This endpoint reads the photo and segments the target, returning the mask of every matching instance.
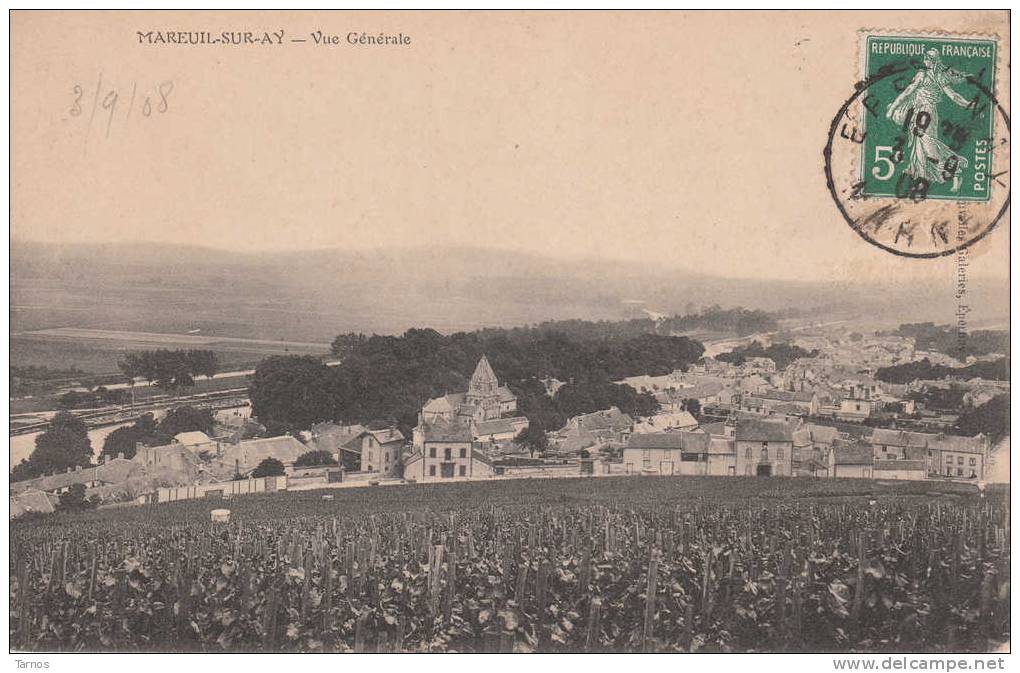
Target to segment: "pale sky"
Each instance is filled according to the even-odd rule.
[[[365,248],[424,243],[498,247],[556,256],[647,261],[725,276],[807,279],[855,276],[950,278],[954,260],[905,260],[880,251],[857,237],[841,219],[824,185],[822,152],[829,123],[859,77],[857,29],[867,27],[928,28],[1008,34],[1006,13],[648,13],[626,14],[546,13],[323,14],[295,13],[93,13],[15,13],[12,19],[12,233],[19,238],[59,242],[143,240],[195,244],[245,251],[334,247]],[[274,31],[285,30],[283,46],[140,46],[136,30]],[[410,34],[410,47],[316,46],[308,34],[318,29],[344,38],[351,30]],[[1008,222],[1004,222],[972,254],[971,273],[1008,274]],[[173,82],[166,112],[159,111],[158,83]],[[81,114],[73,115],[76,85],[81,87]],[[144,95],[150,95],[150,116],[144,116]]]

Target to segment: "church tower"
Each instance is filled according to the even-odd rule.
[[[470,382],[466,397],[466,399],[469,403],[478,404],[489,398],[496,396],[498,387],[498,381],[494,372],[486,356],[483,354],[477,365]]]

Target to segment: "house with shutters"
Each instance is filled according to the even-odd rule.
[[[403,465],[404,478],[422,482],[443,481],[461,479],[482,479],[494,476],[495,470],[492,461],[474,442],[471,429],[465,425],[454,421],[437,420],[426,424],[421,429],[422,448],[415,448],[412,453],[404,458]]]
[[[792,476],[793,446],[793,431],[790,423],[780,420],[743,418],[736,421],[734,436],[736,456],[735,474],[749,476]]]

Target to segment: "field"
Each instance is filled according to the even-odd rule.
[[[1009,508],[1006,488],[981,497],[971,487],[947,484],[765,478],[645,478],[623,477],[405,486],[273,494],[219,502],[196,501],[53,516],[11,524],[11,647],[20,650],[155,651],[506,651],[522,652],[687,651],[986,651],[1009,639]],[[224,505],[232,510],[231,524],[210,524],[209,510]]]
[[[268,356],[287,353],[323,355],[329,352],[329,343],[299,342],[193,335],[76,328],[66,327],[11,333],[11,361],[20,366],[77,367],[88,372],[99,373],[118,372],[118,362],[126,352],[164,348],[173,349],[190,348],[213,350],[219,358],[221,370],[253,366]]]

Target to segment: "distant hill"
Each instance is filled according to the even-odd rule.
[[[414,247],[380,250],[325,250],[252,254],[199,247],[136,243],[113,245],[62,245],[13,240],[11,252],[11,332],[66,326],[173,333],[199,329],[206,335],[327,342],[339,332],[399,333],[411,326],[429,326],[445,333],[491,326],[515,326],[562,319],[614,320],[647,316],[646,309],[673,316],[714,304],[775,311],[794,309],[822,318],[825,312],[889,317],[896,322],[950,317],[954,308],[928,300],[933,288],[902,292],[863,283],[859,285],[717,278],[652,264],[634,264],[599,260],[563,262],[549,257],[473,247]],[[1005,292],[1005,284],[990,291]],[[974,281],[970,292],[980,293]]]

